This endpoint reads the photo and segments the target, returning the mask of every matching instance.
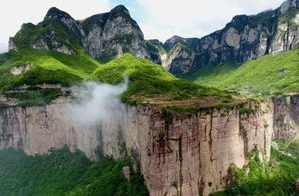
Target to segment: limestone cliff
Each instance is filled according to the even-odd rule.
[[[299,122],[299,96],[297,95],[294,95],[290,96],[284,96],[273,98],[274,106],[274,137],[277,139],[290,139],[295,138],[298,134],[299,126],[298,128]]]
[[[129,155],[133,157],[141,169],[151,196],[178,195],[184,196],[203,195],[223,189],[230,180],[229,168],[233,165],[240,167],[247,163],[248,154],[254,150],[258,150],[264,160],[269,160],[273,131],[276,137],[285,137],[289,130],[280,128],[289,126],[290,121],[285,120],[280,123],[275,119],[291,119],[291,113],[298,111],[297,96],[293,96],[291,100],[291,110],[285,110],[285,102],[279,101],[264,103],[249,103],[236,105],[229,108],[219,108],[215,107],[205,108],[193,113],[181,113],[162,109],[154,105],[132,106],[125,106],[121,109],[122,117],[118,121],[114,118],[108,119],[104,124],[90,125],[92,126],[81,125],[70,118],[69,110],[70,104],[68,100],[63,99],[46,106],[21,107],[17,106],[1,107],[0,112],[0,149],[11,147],[24,150],[28,154],[45,154],[52,148],[60,148],[66,145],[73,150],[78,149],[82,151],[91,159],[97,159],[100,154],[113,157],[117,159]],[[277,130],[283,130],[285,134],[280,134]],[[298,129],[293,130],[298,133]]]
[[[175,74],[185,74],[191,71],[197,70],[208,65],[214,65],[226,63],[241,63],[251,59],[255,59],[266,54],[276,53],[289,50],[297,47],[299,42],[299,24],[298,20],[299,14],[299,2],[295,0],[287,0],[278,9],[263,12],[259,14],[250,16],[244,15],[235,16],[224,28],[200,39],[194,38],[183,38],[175,36],[165,42],[164,47],[168,49],[169,53],[165,67],[169,67],[170,71]],[[177,52],[177,44],[183,45],[191,52],[187,53]]]
[[[123,6],[117,6],[108,13],[101,14],[90,17],[80,22],[85,33],[83,40],[83,44],[86,49],[94,58],[101,59],[108,59],[122,54],[128,52],[134,53],[137,57],[150,58],[146,46],[143,34],[138,25],[131,17],[128,10]]]

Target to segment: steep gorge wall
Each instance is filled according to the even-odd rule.
[[[141,161],[143,168],[143,173],[152,196],[169,195],[207,195],[212,192],[223,189],[229,181],[229,168],[233,164],[240,168],[245,164],[247,155],[254,149],[259,150],[264,158],[268,159],[270,155],[270,149],[272,138],[272,127],[264,124],[272,119],[272,109],[271,105],[264,105],[257,108],[257,112],[250,114],[248,113],[240,114],[238,106],[230,109],[219,109],[213,108],[204,110],[198,113],[189,115],[173,114],[173,115],[162,113],[158,111],[152,113],[152,116],[150,132],[142,137],[145,144],[147,154],[141,157]]]
[[[274,108],[274,135],[275,139],[291,139],[296,138],[299,132],[299,95],[294,95],[290,96],[284,96],[273,98]]]
[[[96,159],[98,155],[102,153],[107,156],[111,156],[115,158],[121,158],[127,155],[131,155],[139,165],[143,174],[151,196],[178,195],[188,196],[199,195],[207,195],[212,192],[223,189],[230,179],[229,167],[233,164],[241,168],[246,163],[248,154],[253,150],[261,151],[261,157],[267,160],[269,159],[273,132],[274,118],[273,112],[275,108],[271,102],[262,104],[251,104],[229,108],[215,108],[203,109],[196,113],[187,114],[165,111],[149,105],[136,107],[124,106],[122,118],[118,121],[113,118],[107,120],[102,124],[87,126],[74,122],[67,111],[70,105],[66,102],[40,107],[4,107],[0,109],[0,149],[11,147],[24,150],[28,154],[45,154],[52,148],[60,148],[66,145],[72,150],[80,149],[91,159]]]

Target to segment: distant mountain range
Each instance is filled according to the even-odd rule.
[[[82,21],[78,21],[73,18],[67,13],[56,8],[51,8],[46,15],[43,21],[36,25],[30,23],[24,24],[19,32],[12,38],[10,38],[9,45],[9,50],[18,50],[24,48],[29,48],[45,50],[51,50],[71,55],[75,53],[80,49],[84,49],[93,57],[101,61],[107,61],[128,52],[142,58],[151,59],[154,63],[161,64],[165,67],[172,73],[176,75],[182,75],[189,74],[209,66],[227,63],[236,64],[244,62],[248,60],[255,59],[266,54],[273,54],[292,49],[297,47],[299,42],[299,0],[286,0],[279,8],[250,16],[244,15],[235,16],[224,28],[209,35],[200,38],[183,38],[178,36],[174,36],[163,43],[158,40],[145,40],[142,31],[136,22],[131,17],[128,10],[122,5],[116,7],[109,12],[92,16]]]

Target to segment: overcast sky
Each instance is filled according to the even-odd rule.
[[[157,38],[163,41],[173,35],[179,35],[185,37],[200,37],[223,27],[226,23],[230,21],[232,17],[238,14],[254,14],[269,9],[277,8],[284,0],[3,0],[1,5],[0,18],[1,31],[0,32],[0,52],[6,50],[9,36],[12,36],[19,30],[22,23],[30,22],[35,23],[40,22],[49,8],[54,6],[67,12],[72,15],[75,19],[83,19],[94,14],[106,12],[118,4],[123,4],[129,9],[133,18],[137,21],[144,33],[147,39],[153,38]]]

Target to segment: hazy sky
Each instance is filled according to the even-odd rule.
[[[199,37],[221,28],[235,15],[240,14],[254,14],[269,9],[278,7],[284,0],[3,0],[1,5],[0,20],[1,29],[0,34],[0,52],[6,49],[9,36],[12,36],[19,30],[22,23],[30,22],[35,23],[40,22],[49,8],[55,6],[69,13],[76,19],[83,19],[91,15],[108,11],[115,6],[119,4],[125,5],[130,11],[133,18],[137,21],[144,33],[146,38],[157,38],[163,41],[173,35],[178,35],[186,37]]]

